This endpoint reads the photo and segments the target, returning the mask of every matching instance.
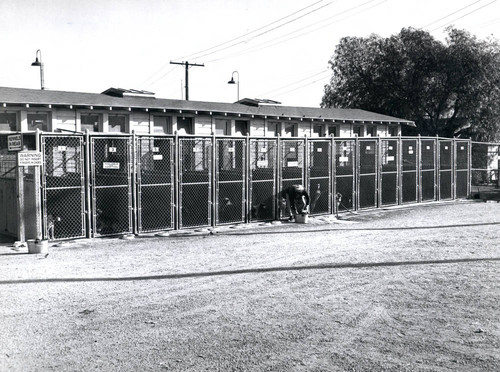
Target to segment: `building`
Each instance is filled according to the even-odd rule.
[[[153,92],[128,89],[111,88],[99,94],[89,93],[0,87],[0,131],[13,131],[28,132],[38,129],[49,132],[115,132],[145,134],[180,134],[211,135],[209,134],[238,136],[245,135],[271,137],[279,135],[285,137],[324,137],[332,135],[336,137],[353,137],[356,133],[359,137],[396,136],[400,134],[402,125],[414,126],[414,122],[358,109],[340,109],[282,106],[276,101],[245,98],[235,103],[205,102],[156,98]]]

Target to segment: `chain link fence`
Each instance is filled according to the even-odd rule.
[[[311,214],[321,214],[332,213],[332,194],[330,186],[332,185],[332,140],[310,140],[308,143],[309,147],[308,152],[309,156],[308,167],[308,188],[311,200],[310,209]]]
[[[94,236],[112,235],[133,232],[132,205],[132,162],[131,145],[132,137],[91,137],[91,186],[93,221],[92,225]]]
[[[210,226],[212,222],[212,156],[213,146],[211,138],[179,138],[179,228],[189,227]]]
[[[358,173],[358,204],[360,209],[367,208],[373,208],[377,206],[377,188],[378,176],[377,147],[378,143],[377,140],[360,139],[358,143],[359,162]]]
[[[256,221],[271,220],[275,218],[276,214],[276,200],[277,190],[276,186],[277,172],[277,155],[278,141],[274,139],[250,139],[249,149],[250,159],[249,184],[250,206],[250,221]]]
[[[24,167],[23,177],[27,199],[26,208],[36,208],[37,189],[41,189],[42,210],[40,214],[43,237],[51,240],[130,233],[139,233],[276,219],[288,217],[288,211],[282,201],[281,192],[293,184],[304,184],[311,197],[311,214],[320,214],[390,205],[467,197],[471,194],[470,184],[474,187],[496,187],[498,180],[498,144],[475,143],[467,140],[421,137],[367,138],[265,138],[200,136],[102,135],[70,135],[42,134],[40,143],[44,161],[41,175],[34,167]],[[11,212],[16,210],[16,155],[6,150],[5,136],[0,135],[0,226],[6,232],[16,232],[17,218],[11,218]]]
[[[62,239],[86,237],[85,193],[84,158],[83,136],[79,136],[45,135],[41,139],[42,151],[45,159],[42,172],[43,216],[43,238],[48,239]]]
[[[137,217],[139,233],[166,230],[174,228],[174,139],[167,137],[139,137],[137,140],[137,145],[135,157],[137,166],[137,195],[138,210]]]
[[[356,194],[357,192],[355,179],[356,175],[356,140],[335,140],[335,190],[337,207],[339,211],[351,210],[356,208]]]

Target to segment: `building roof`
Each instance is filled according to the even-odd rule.
[[[236,115],[244,117],[265,117],[272,119],[313,120],[334,122],[401,124],[416,126],[412,121],[358,109],[320,108],[287,106],[268,104],[260,106],[250,106],[239,103],[230,103],[195,101],[155,98],[151,94],[114,96],[105,94],[31,89],[0,87],[0,104],[4,107],[24,105],[41,106],[65,106],[93,108],[95,109],[104,108],[139,110],[160,110],[170,112],[174,111],[183,113],[198,112],[207,112],[215,114],[221,114]],[[117,88],[111,88],[104,92],[109,93],[110,89],[117,93]]]

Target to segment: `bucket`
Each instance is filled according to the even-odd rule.
[[[31,240],[27,240],[28,248],[28,252],[31,254],[44,254],[48,253],[48,240],[44,240],[32,239]]]
[[[308,214],[297,214],[295,217],[295,222],[298,223],[304,224],[308,223]]]

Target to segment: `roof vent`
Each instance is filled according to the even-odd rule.
[[[155,93],[147,91],[134,89],[112,88],[110,88],[101,93],[109,96],[118,97],[137,97],[150,98],[154,98]]]
[[[268,99],[264,99],[254,98],[255,99],[248,98],[244,98],[236,102],[237,103],[249,106],[253,106],[255,107],[269,105],[279,105],[282,103],[280,102]]]

